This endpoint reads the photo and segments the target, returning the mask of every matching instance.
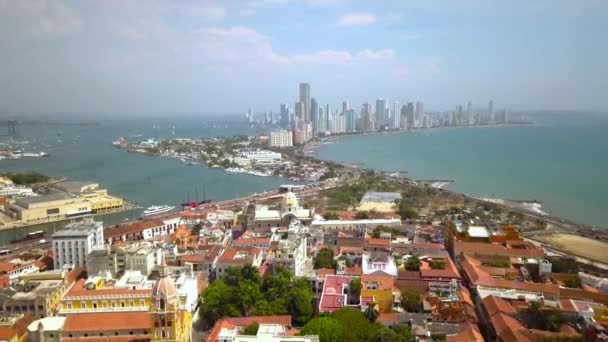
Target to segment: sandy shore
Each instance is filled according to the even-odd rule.
[[[563,233],[558,233],[537,238],[535,239],[556,247],[557,249],[592,260],[608,264],[608,253],[605,252],[608,250],[608,243],[576,235]]]

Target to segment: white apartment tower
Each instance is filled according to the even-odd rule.
[[[91,217],[80,222],[69,223],[64,230],[56,231],[52,236],[52,243],[54,255],[54,269],[60,269],[65,265],[71,265],[74,267],[81,267],[86,268],[86,260],[89,253],[96,248],[103,248],[104,244],[103,229],[103,222],[94,221]]]
[[[276,147],[280,148],[293,146],[293,134],[291,131],[283,130],[279,130],[277,131],[273,131],[270,133],[269,146],[272,147]]]

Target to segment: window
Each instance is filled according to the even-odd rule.
[[[122,308],[126,307],[125,306],[125,302],[124,301],[120,301],[122,302],[120,303]]]
[[[47,215],[52,215],[59,214],[59,208],[54,208],[50,209],[47,209]]]
[[[143,306],[141,307],[145,306],[145,299],[140,299],[140,306]]]
[[[82,309],[86,309],[86,303],[85,302],[81,302],[80,304],[80,308]]]
[[[72,303],[70,302],[68,302],[67,305],[68,310],[71,310],[72,308]]]
[[[104,301],[102,302],[102,306],[104,309],[107,308],[107,303],[108,302]]]
[[[136,306],[135,305],[133,300],[130,300],[129,302],[129,306],[132,307]]]
[[[93,308],[96,309],[97,309],[97,305],[98,307],[97,302],[93,302]]]

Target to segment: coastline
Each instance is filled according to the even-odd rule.
[[[604,241],[608,241],[608,230],[599,230],[588,224],[577,222],[573,220],[548,213],[546,209],[543,209],[542,204],[533,202],[517,202],[513,200],[494,198],[483,198],[472,196],[468,194],[444,188],[449,182],[436,182],[428,184],[429,186],[437,191],[443,192],[462,197],[468,200],[483,203],[491,203],[504,209],[519,213],[546,223],[551,226],[552,233],[562,233],[581,234],[584,236],[594,236],[598,239]],[[317,155],[317,151],[320,146],[329,143],[333,143],[345,137],[352,136],[393,134],[403,134],[420,133],[429,130],[443,129],[474,128],[513,127],[523,126],[519,124],[509,124],[506,125],[468,126],[456,127],[441,127],[422,130],[391,131],[381,132],[373,132],[346,134],[335,136],[322,137],[311,140],[302,146],[302,151],[306,157],[327,162],[332,162],[354,171],[371,170],[389,176],[387,172],[370,168],[361,164],[354,165],[351,163],[347,163],[321,159]],[[425,181],[419,180],[408,177],[401,177],[415,184]]]

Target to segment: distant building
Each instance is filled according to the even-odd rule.
[[[303,271],[304,265],[307,259],[307,240],[305,236],[289,235],[286,239],[278,240],[278,246],[274,252],[272,260],[274,267],[280,265],[291,271],[294,276],[298,277],[303,276]]]
[[[289,124],[291,120],[289,119],[291,119],[289,114],[290,110],[288,105],[284,103],[281,103],[280,108],[280,120],[281,124]]]
[[[348,109],[346,112],[346,132],[351,133],[356,132],[356,123],[355,110],[353,109]]]
[[[245,317],[223,318],[217,321],[211,331],[208,337],[205,341],[210,342],[319,342],[318,336],[295,336],[297,330],[292,330],[291,316],[287,315],[285,316],[253,316]],[[259,327],[256,335],[241,335],[244,328],[254,323],[258,323]]]
[[[248,264],[250,264],[255,267],[259,267],[262,263],[263,253],[262,249],[255,247],[229,247],[220,257],[216,265],[216,278],[222,278],[230,267],[242,267]]]
[[[313,128],[314,135],[318,134],[315,128],[318,126],[318,120],[319,106],[317,101],[315,98],[311,98],[310,105],[310,121],[306,122],[312,124]]]
[[[370,132],[374,130],[374,121],[372,115],[372,111],[371,106],[369,103],[365,102],[362,107],[361,114],[362,119],[363,123],[362,126],[362,130],[365,132]]]
[[[376,128],[378,129],[382,129],[384,125],[389,125],[389,118],[386,106],[386,99],[384,99],[380,98],[376,100]]]
[[[394,102],[393,107],[393,109],[391,119],[391,124],[392,122],[391,128],[394,129],[400,129],[401,127],[401,116],[399,102]]]
[[[423,120],[424,112],[424,106],[423,102],[419,101],[415,103],[415,120],[416,122],[420,122]]]
[[[308,123],[312,122],[311,121],[311,108],[310,89],[310,85],[307,83],[299,83],[299,101],[302,105],[302,109],[301,115],[299,118],[303,120]]]
[[[280,148],[293,146],[293,135],[292,131],[282,130],[278,131],[273,131],[270,133],[269,146],[272,147],[276,147]]]
[[[65,265],[71,265],[78,267],[86,268],[86,262],[87,256],[94,248],[101,248],[104,246],[103,223],[92,219],[86,219],[86,220],[69,224],[62,230],[55,232],[52,236],[52,241],[54,261],[54,269],[60,269]]]

